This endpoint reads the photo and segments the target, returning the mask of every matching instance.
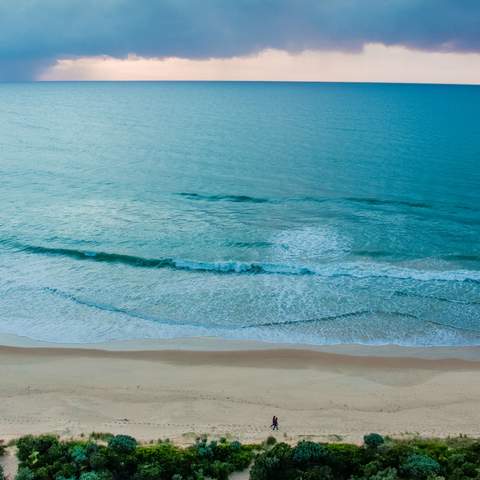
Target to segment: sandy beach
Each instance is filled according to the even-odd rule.
[[[359,441],[366,432],[376,431],[397,436],[413,433],[432,436],[465,434],[480,436],[480,348],[448,349],[412,349],[397,347],[369,347],[351,346],[310,349],[205,339],[178,341],[125,343],[85,347],[55,346],[3,336],[0,357],[2,376],[0,391],[0,437],[7,440],[29,433],[53,432],[65,436],[76,436],[94,431],[131,434],[142,440],[169,438],[181,444],[191,443],[197,435],[229,436],[246,441],[260,441],[270,435],[269,421],[274,413],[280,418],[279,439],[294,441],[300,438]]]

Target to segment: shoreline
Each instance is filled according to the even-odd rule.
[[[480,347],[461,349],[413,349],[389,346],[379,347],[347,346],[303,348],[245,342],[231,342],[215,339],[180,339],[157,342],[149,341],[76,346],[55,345],[0,335],[0,343],[10,343],[0,348],[2,379],[0,390],[0,437],[6,440],[27,434],[56,433],[65,437],[100,431],[129,434],[143,441],[167,437],[179,444],[192,443],[198,435],[224,436],[245,441],[262,441],[272,433],[268,427],[273,413],[280,418],[280,432],[274,434],[278,439],[293,442],[303,438],[321,441],[343,440],[356,442],[371,431],[394,436],[410,432],[439,437],[462,434],[480,437]]]
[[[236,352],[271,351],[278,350],[296,352],[317,352],[327,354],[358,357],[401,358],[436,360],[462,360],[474,362],[480,362],[480,346],[406,346],[394,344],[381,344],[377,345],[359,344],[334,344],[322,345],[279,343],[250,340],[232,340],[219,337],[183,337],[168,339],[155,339],[123,340],[93,343],[66,343],[48,342],[11,334],[0,333],[0,349],[7,348],[64,350],[102,352],[158,352],[167,351],[190,352]]]

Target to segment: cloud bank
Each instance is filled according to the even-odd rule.
[[[238,57],[202,59],[186,59],[171,57],[162,59],[131,56],[124,59],[109,57],[86,57],[60,60],[43,72],[37,79],[49,81],[89,81],[93,80],[114,81],[196,80],[207,81],[297,81],[352,82],[415,83],[480,84],[480,53],[451,53],[410,50],[404,47],[394,46],[387,47],[381,44],[366,44],[361,53],[309,50],[293,54],[280,50],[264,50],[258,54]]]
[[[309,50],[324,50],[346,52],[359,52],[367,44],[400,45],[412,49],[440,52],[480,52],[480,0],[100,0],[1,0],[0,5],[0,80],[28,80],[36,77],[48,66],[57,60],[105,55],[120,58],[133,54],[144,57],[175,57],[191,59],[226,58],[255,54],[266,49],[275,49],[293,53]]]

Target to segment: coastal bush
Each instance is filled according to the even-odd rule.
[[[160,479],[165,477],[165,471],[161,465],[153,464],[143,464],[145,465],[140,465],[135,475],[134,480],[155,480]]]
[[[137,446],[137,441],[133,437],[126,435],[116,435],[110,439],[108,443],[108,447],[113,450],[117,453],[124,454],[129,454],[134,452]]]
[[[74,463],[80,467],[84,465],[88,462],[88,458],[86,453],[86,449],[81,445],[75,445],[70,449],[70,454]]]
[[[142,446],[138,447],[136,456],[139,464],[139,468],[135,477],[136,480],[142,480],[169,479],[175,474],[183,475],[188,474],[189,468],[189,463],[184,450],[170,443],[162,443],[156,445]]]
[[[377,448],[385,442],[384,437],[377,433],[371,433],[369,434],[364,436],[364,444],[368,447],[373,448]]]
[[[360,473],[364,458],[363,451],[359,446],[344,444],[324,444],[307,441],[301,441],[293,448],[283,443],[278,444],[257,456],[250,475],[251,480],[273,480],[322,479],[327,480],[331,478],[337,480],[348,479],[352,476]]]
[[[386,439],[375,447],[367,446],[363,448],[347,444],[326,444],[302,441],[295,447],[286,450],[280,455],[272,449],[257,456],[251,471],[251,480],[267,480],[277,478],[284,480],[303,480],[307,478],[323,478],[328,479],[331,473],[336,480],[480,480],[480,441],[462,437],[454,439],[422,439],[418,438],[403,440]]]
[[[328,445],[329,451],[333,456],[333,460],[332,462],[336,472],[340,473],[347,478],[352,475],[356,474],[361,470],[362,466],[369,462],[371,459],[369,453],[365,451],[365,449],[356,445],[348,444],[334,443]]]
[[[24,467],[19,469],[15,478],[15,480],[34,480],[34,478],[35,478],[33,473],[28,467]]]
[[[274,436],[270,436],[266,439],[265,444],[268,447],[270,447],[276,444],[277,442],[276,438]]]
[[[196,442],[194,446],[187,449],[186,453],[194,458],[198,457],[199,461],[196,468],[192,473],[196,472],[209,478],[213,478],[221,480],[227,479],[232,472],[244,470],[249,466],[253,459],[253,448],[250,446],[242,446],[241,442],[235,441],[229,443],[225,440],[220,442],[213,441],[209,442],[205,439],[201,439]]]
[[[394,468],[387,468],[384,470],[382,470],[373,475],[369,477],[369,480],[398,480],[397,470]]]
[[[5,453],[6,448],[4,444],[3,440],[0,440],[0,457],[4,455]],[[0,480],[4,480],[4,472],[2,467],[0,464]]]
[[[292,462],[292,457],[293,449],[288,445],[284,443],[278,443],[272,448],[256,457],[255,462],[250,472],[250,480],[288,480],[290,471],[293,467]]]
[[[94,472],[85,472],[80,475],[79,480],[100,480],[100,478],[98,474]]]
[[[331,456],[328,450],[328,448],[321,444],[309,441],[300,441],[294,449],[293,451],[292,458],[294,462],[300,465],[316,464],[323,463],[328,463],[328,460],[331,460]]]
[[[227,480],[232,472],[245,470],[253,462],[250,474],[250,480],[480,480],[480,441],[463,437],[454,439],[425,439],[417,438],[402,440],[382,439],[383,443],[370,434],[366,436],[374,439],[369,445],[367,439],[364,446],[341,443],[320,443],[304,440],[293,446],[283,443],[268,446],[266,442],[259,445],[243,445],[237,441],[230,442],[225,439],[210,441],[205,438],[198,439],[193,446],[184,448],[167,441],[141,445],[132,437],[120,435],[110,437],[107,444],[103,439],[94,442],[92,435],[87,439],[63,441],[52,435],[30,436],[22,437],[17,441],[19,465],[17,480]]]
[[[440,464],[435,460],[425,455],[419,454],[414,454],[407,458],[407,459],[401,468],[402,473],[408,478],[410,478],[413,480],[427,480],[430,476],[436,475],[440,473]]]
[[[106,446],[102,440],[97,444],[91,435],[87,441],[60,441],[56,436],[46,435],[40,437],[26,436],[18,440],[18,458],[20,462],[21,474],[27,479],[31,476],[32,480],[169,480],[176,478],[183,480],[200,480],[207,478],[218,480],[227,480],[232,472],[246,469],[252,461],[255,447],[243,445],[237,441],[229,442],[224,438],[221,442],[198,440],[192,447],[182,448],[166,442],[139,446],[134,438],[126,435],[118,435],[110,438]]]

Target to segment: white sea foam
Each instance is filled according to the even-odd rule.
[[[345,255],[350,249],[349,241],[338,233],[333,227],[327,226],[320,227],[307,227],[299,229],[293,229],[285,230],[276,235],[272,239],[272,245],[271,252],[276,261],[281,262],[295,263],[308,261],[313,259],[318,260],[334,259]]]

